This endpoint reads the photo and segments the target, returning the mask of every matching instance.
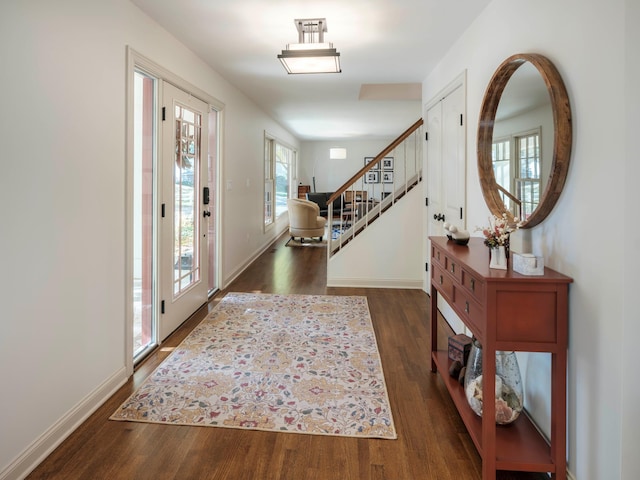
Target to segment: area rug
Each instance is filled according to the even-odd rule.
[[[344,228],[342,228],[339,226],[335,226],[332,228],[332,232],[331,236],[332,240],[337,240],[340,236],[347,232],[349,228],[348,227]]]
[[[327,244],[326,237],[323,237],[323,240],[320,241],[318,238],[307,238],[302,241],[298,238],[291,238],[286,242],[285,246],[294,247],[322,247],[326,248]]]
[[[311,434],[390,439],[397,438],[366,297],[350,296],[286,295],[247,293],[229,293],[110,418],[114,420],[233,428]]]

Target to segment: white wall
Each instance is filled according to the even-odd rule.
[[[477,121],[485,89],[494,71],[505,58],[517,52],[541,53],[549,57],[560,71],[568,90],[572,107],[574,140],[571,164],[565,188],[552,214],[532,232],[533,249],[544,256],[546,265],[574,278],[570,291],[570,333],[568,387],[568,457],[570,470],[579,480],[630,479],[640,478],[637,456],[630,447],[638,442],[638,430],[626,425],[638,425],[638,394],[633,367],[626,367],[626,361],[634,360],[629,351],[636,348],[638,313],[632,302],[633,288],[622,283],[623,274],[637,286],[636,271],[624,270],[625,263],[632,257],[637,268],[637,243],[625,240],[638,239],[637,198],[628,192],[625,200],[623,186],[635,187],[628,178],[639,178],[624,173],[628,169],[638,173],[637,146],[625,137],[624,121],[637,117],[638,107],[626,109],[625,86],[630,91],[638,87],[625,72],[626,65],[638,79],[637,33],[625,35],[625,25],[635,29],[639,19],[637,6],[633,5],[634,20],[625,19],[625,1],[543,0],[494,0],[447,54],[423,84],[423,98],[429,99],[461,71],[467,69],[467,108],[469,120],[467,181],[468,189],[468,220],[470,225],[483,225],[488,214],[480,189],[475,157]],[[542,355],[532,360],[541,367],[548,363]],[[549,375],[535,367],[535,376],[544,380]],[[625,48],[634,49],[627,57]]]
[[[637,137],[640,130],[640,52],[640,30],[638,26],[640,19],[640,3],[636,0],[626,0],[625,63],[626,70],[624,92],[624,97],[627,107],[625,121],[626,129],[624,166],[620,172],[625,180],[623,186],[624,195],[620,195],[626,207],[621,234],[617,236],[621,241],[621,248],[624,261],[624,268],[622,329],[619,336],[621,341],[622,389],[622,404],[620,411],[622,426],[621,447],[622,445],[621,477],[625,479],[640,478],[640,456],[637,448],[640,429],[640,416],[637,412],[640,401],[640,382],[635,381],[638,377],[638,340],[640,336],[640,315],[638,307],[638,273],[640,269],[640,256],[637,252],[640,239],[637,216],[633,214],[639,203],[637,182],[640,177],[640,166]]]
[[[327,270],[327,285],[332,286],[357,286],[375,288],[421,288],[424,268],[420,261],[423,245],[422,228],[420,216],[422,209],[423,196],[420,188],[414,188],[398,201],[378,219],[370,225],[351,242],[330,259]]]
[[[315,174],[316,192],[325,192],[334,191],[340,187],[364,165],[364,158],[375,156],[391,143],[394,138],[376,140],[346,140],[324,141],[302,141],[301,146],[299,173],[299,181],[303,184],[311,185],[313,192],[313,185],[312,181]],[[335,147],[347,149],[347,158],[343,160],[329,159],[329,149]],[[416,121],[421,116],[417,110]]]
[[[270,242],[277,230],[262,233],[262,181],[263,133],[265,129],[297,147],[298,141],[127,0],[63,0],[7,0],[0,4],[0,84],[3,89],[3,114],[0,118],[2,232],[0,239],[4,273],[1,282],[2,325],[0,335],[0,372],[5,394],[0,396],[0,478],[16,478],[125,379],[125,90],[127,45],[224,103],[224,180],[232,181],[232,189],[222,191],[223,279],[227,279]]]

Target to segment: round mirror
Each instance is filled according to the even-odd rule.
[[[523,228],[533,227],[546,218],[558,199],[564,185],[569,165],[572,140],[571,113],[567,92],[561,77],[553,65],[546,57],[536,54],[517,54],[504,61],[495,72],[485,93],[480,115],[478,134],[478,162],[480,182],[485,200],[492,213],[500,216],[505,212],[512,220],[515,216],[521,219]]]

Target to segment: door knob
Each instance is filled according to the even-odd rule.
[[[434,214],[433,216],[434,220],[439,221],[444,221],[445,219],[445,215],[443,214]]]
[[[207,210],[204,210],[203,213],[203,217],[209,217],[211,216],[211,212]]]

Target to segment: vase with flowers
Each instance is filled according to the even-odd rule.
[[[490,225],[487,227],[480,227],[477,229],[483,233],[484,237],[484,244],[490,248],[490,268],[507,270],[509,251],[510,234],[518,229],[520,225],[516,217],[511,224],[505,212],[501,217],[495,215],[489,219]]]

